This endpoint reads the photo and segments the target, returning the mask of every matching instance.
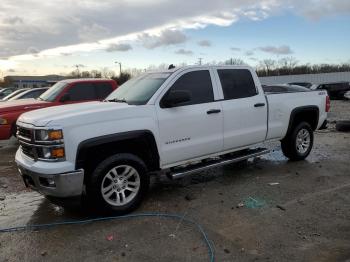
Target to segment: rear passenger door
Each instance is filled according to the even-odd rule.
[[[217,86],[212,81],[212,72],[208,69],[199,70],[197,69],[190,69],[179,74],[174,80],[169,83],[169,87],[161,96],[157,102],[157,111],[159,130],[161,157],[162,165],[166,166],[198,157],[207,155],[221,151],[223,146],[223,116],[220,101],[215,101],[217,97]],[[176,106],[169,108],[162,107],[162,100],[168,93],[175,91],[184,91],[189,93],[191,97],[190,101],[185,102]]]
[[[224,151],[247,146],[264,141],[267,131],[267,106],[265,97],[263,93],[259,93],[251,73],[248,69],[230,69],[218,68],[217,73],[218,81],[222,88],[223,96],[222,105],[224,116]]]

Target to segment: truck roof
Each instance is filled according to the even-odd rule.
[[[190,66],[186,66],[176,67],[171,69],[157,70],[151,70],[147,72],[154,73],[172,73],[179,70],[191,69],[204,68],[218,68],[237,69],[253,69],[249,66],[245,65],[188,65]]]

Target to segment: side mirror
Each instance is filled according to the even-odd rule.
[[[67,93],[66,93],[60,98],[60,102],[65,102],[70,101],[70,95]]]
[[[162,107],[169,108],[173,107],[179,104],[187,102],[191,100],[191,96],[190,92],[182,90],[177,90],[179,91],[172,91],[167,94],[163,99],[161,105],[162,103]]]

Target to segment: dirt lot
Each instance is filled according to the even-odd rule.
[[[152,187],[145,202],[135,213],[148,212],[175,213],[194,220],[202,225],[215,249],[215,261],[350,261],[350,133],[341,133],[334,130],[334,122],[328,130],[318,131],[315,136],[315,146],[308,160],[300,162],[289,162],[282,155],[277,143],[270,143],[275,151],[266,156],[249,161],[247,166],[229,166],[205,172],[177,181],[170,181],[165,178],[153,178]],[[9,233],[0,233],[0,261],[169,261],[208,261],[208,251],[200,235],[194,226],[187,224],[183,221],[169,220],[162,218],[136,218],[131,219],[108,221],[89,224],[64,226],[41,230]],[[0,202],[0,228],[22,225],[44,223],[87,218],[80,210],[68,211],[51,204],[37,193],[26,190],[18,176],[13,160],[17,145],[13,140],[0,144],[0,196],[6,198]],[[350,101],[334,101],[332,105],[332,111],[329,116],[330,120],[350,119]],[[244,203],[243,207],[237,208],[238,203]],[[272,185],[268,183],[280,183]]]

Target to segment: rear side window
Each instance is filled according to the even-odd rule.
[[[70,88],[69,89],[67,93],[70,95],[70,100],[73,101],[93,100],[96,100],[95,89],[94,85],[91,83],[76,83]]]
[[[219,69],[218,72],[225,99],[236,99],[250,97],[257,95],[257,92],[254,81],[251,74],[249,70],[243,69]]]
[[[175,91],[188,91],[191,96],[191,100],[185,103],[181,104],[181,106],[197,104],[212,102],[214,101],[214,97],[211,79],[210,74],[208,70],[202,70],[196,71],[186,73],[179,78],[173,85],[168,92]]]
[[[113,90],[112,84],[108,82],[102,82],[98,83],[95,83],[96,91],[96,93],[97,99],[101,100],[106,98]]]

